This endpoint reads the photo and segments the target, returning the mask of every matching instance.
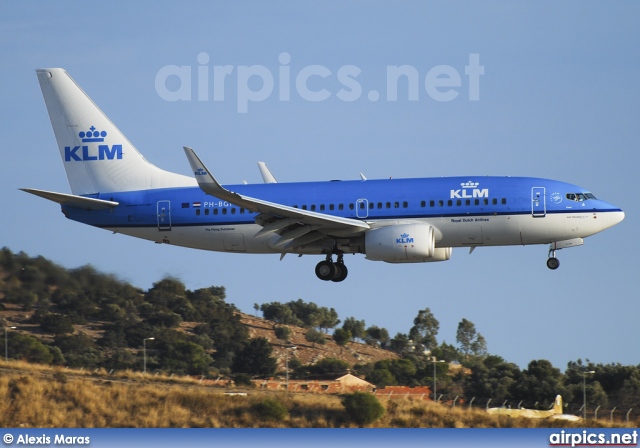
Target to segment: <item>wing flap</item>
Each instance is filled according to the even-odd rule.
[[[217,181],[192,149],[188,147],[184,147],[185,152],[200,188],[206,193],[257,213],[264,213],[283,218],[290,218],[304,224],[316,225],[322,228],[338,228],[342,230],[351,230],[355,234],[371,228],[367,223],[358,220],[309,211],[242,195],[231,191],[225,188]]]

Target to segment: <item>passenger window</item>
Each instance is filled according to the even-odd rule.
[[[386,202],[386,207],[387,209],[391,208],[391,204],[390,202]]]
[[[323,211],[325,210],[325,205],[323,204],[320,205],[320,210]]]
[[[196,209],[196,214],[198,217],[201,213],[200,209]]]
[[[476,206],[479,205],[479,199],[475,199],[474,202],[474,203]]]
[[[444,205],[444,204],[443,200],[439,200],[438,203],[439,207],[443,207]]]
[[[380,202],[377,203],[377,208],[380,209],[382,209],[382,203]]]
[[[399,208],[399,202],[395,201],[397,202],[394,202],[394,208]]]
[[[359,208],[362,210],[366,209],[365,208],[365,206],[364,202],[360,202],[359,204]]]
[[[227,214],[227,209],[225,208],[222,209],[222,214],[225,215]]]
[[[426,201],[422,200],[420,206],[424,208],[425,206],[426,208]]]
[[[495,205],[497,205],[497,198],[493,198],[492,200],[492,204]]]
[[[461,200],[459,199],[457,200],[456,201],[456,205],[459,206],[461,205]]]
[[[306,205],[302,205],[302,209],[305,210],[307,210],[307,206]]]
[[[430,207],[434,207],[435,205],[435,203],[432,199],[430,202]]]
[[[506,198],[502,198],[502,204],[506,204],[507,203]]]
[[[452,200],[448,200],[447,202],[447,206],[452,206],[453,204]]]
[[[217,208],[213,210],[213,214],[215,215],[218,215],[218,209]]]
[[[354,210],[354,204],[352,203],[349,204],[349,209],[352,210]]]
[[[487,198],[483,199],[483,201],[484,205],[488,205],[489,203],[489,202],[488,198]]]
[[[330,210],[334,210],[335,206],[334,208],[334,204],[330,204],[329,207]]]
[[[465,205],[469,206],[470,204],[470,199],[466,199],[465,204]]]
[[[338,208],[339,210],[343,210],[344,209],[344,205],[343,204],[339,204]]]
[[[403,204],[403,208],[408,208],[408,202],[404,201]]]
[[[315,205],[311,205],[310,208],[311,211],[315,211],[316,210],[316,206]]]
[[[369,204],[369,209],[374,209],[374,204],[375,203],[371,202]]]
[[[235,214],[236,212],[236,208],[235,207],[231,209],[231,214]]]
[[[208,208],[204,210],[204,214],[206,215],[209,215],[209,209]]]

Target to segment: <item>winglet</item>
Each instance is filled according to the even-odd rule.
[[[197,182],[202,191],[217,198],[222,199],[240,206],[246,206],[247,202],[240,195],[225,188],[218,182],[200,159],[191,147],[183,147]]]
[[[191,147],[183,147],[197,182],[201,189],[207,193],[214,195],[221,192],[228,192],[211,174],[207,168],[199,158]]]
[[[277,181],[268,168],[264,162],[258,162],[258,166],[263,179],[264,183],[277,183]]]

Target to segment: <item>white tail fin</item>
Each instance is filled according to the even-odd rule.
[[[554,403],[553,410],[553,414],[563,414],[563,403],[561,395],[557,395]]]
[[[73,194],[82,195],[123,191],[132,191],[161,188],[197,185],[193,178],[163,170],[148,162],[64,70],[60,68],[40,69],[36,71],[71,189]]]

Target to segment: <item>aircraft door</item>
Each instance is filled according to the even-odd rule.
[[[367,218],[368,216],[369,203],[367,199],[358,199],[356,202],[356,216],[359,218]]]
[[[157,201],[157,222],[159,231],[171,231],[171,206],[169,200]]]
[[[532,217],[546,217],[546,206],[545,187],[532,187]]]

